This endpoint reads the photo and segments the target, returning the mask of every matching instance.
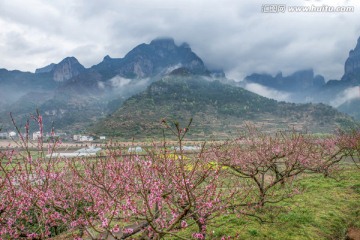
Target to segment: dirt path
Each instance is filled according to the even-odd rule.
[[[358,228],[349,228],[347,233],[346,240],[360,240],[360,229]]]

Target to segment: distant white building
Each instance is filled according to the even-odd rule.
[[[11,139],[16,137],[17,135],[17,133],[13,131],[9,132],[6,132],[0,133],[0,139]]]
[[[76,141],[80,141],[81,135],[73,135],[73,140]]]
[[[0,133],[0,139],[8,139],[9,138],[9,134],[5,132],[6,133]]]
[[[141,152],[144,150],[139,146],[135,147],[130,147],[128,150],[129,153],[136,152],[136,153]]]
[[[17,133],[13,131],[10,131],[12,132],[8,132],[10,133],[8,134],[10,138],[16,137],[17,135]]]
[[[104,136],[100,136],[100,140],[105,140],[107,138]]]
[[[84,135],[73,135],[73,140],[76,141],[86,142],[93,141],[94,139],[93,137]]]
[[[93,141],[94,140],[93,137],[89,136],[81,136],[79,141],[85,142],[88,141]]]
[[[80,138],[80,142],[89,142],[94,141],[94,138],[89,136],[81,136]]]
[[[37,139],[41,138],[41,132],[39,131],[35,132],[34,132],[32,136],[33,141],[34,140],[39,140]]]

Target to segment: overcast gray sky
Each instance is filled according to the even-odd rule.
[[[350,49],[354,48],[360,33],[360,0],[200,0],[56,0],[0,0],[0,68],[17,69],[25,71],[33,71],[52,62],[56,63],[68,56],[75,56],[86,68],[99,63],[106,54],[112,57],[122,57],[135,46],[143,42],[148,43],[153,39],[160,36],[173,37],[178,45],[187,41],[193,50],[201,57],[210,68],[222,68],[230,78],[239,79],[253,72],[266,72],[274,74],[281,70],[286,74],[305,68],[314,68],[315,72],[323,75],[328,79],[340,78],[343,73],[343,66]],[[290,13],[287,8],[284,13],[262,13],[262,5],[271,3],[284,4],[288,6],[354,6],[354,13],[339,13],[319,12],[313,13]]]

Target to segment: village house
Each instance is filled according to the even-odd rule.
[[[5,132],[6,133],[0,133],[0,139],[8,139],[9,138],[9,134]]]
[[[17,136],[16,132],[12,131],[10,132],[4,132],[0,133],[0,139],[12,139],[16,137]]]
[[[73,140],[75,141],[86,142],[93,141],[94,139],[93,137],[84,135],[73,135]]]
[[[38,132],[34,132],[32,135],[32,139],[34,140],[37,140],[42,137],[41,132],[40,131],[36,131]]]
[[[143,149],[139,146],[135,146],[137,147],[131,147],[128,149],[128,153],[135,153],[133,152],[138,153],[143,151]]]

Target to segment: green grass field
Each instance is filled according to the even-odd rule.
[[[231,236],[231,239],[300,239],[346,239],[347,232],[349,228],[360,230],[360,170],[353,167],[348,167],[336,177],[340,179],[326,178],[319,174],[315,174],[305,177],[297,182],[303,189],[302,193],[291,198],[274,205],[268,206],[261,212],[256,212],[265,222],[261,222],[255,218],[242,215],[228,214],[224,214],[212,220],[212,224],[208,228],[208,234],[207,239],[221,239],[222,236]],[[185,232],[179,236],[189,236],[189,232]],[[177,239],[170,237],[166,239]]]

